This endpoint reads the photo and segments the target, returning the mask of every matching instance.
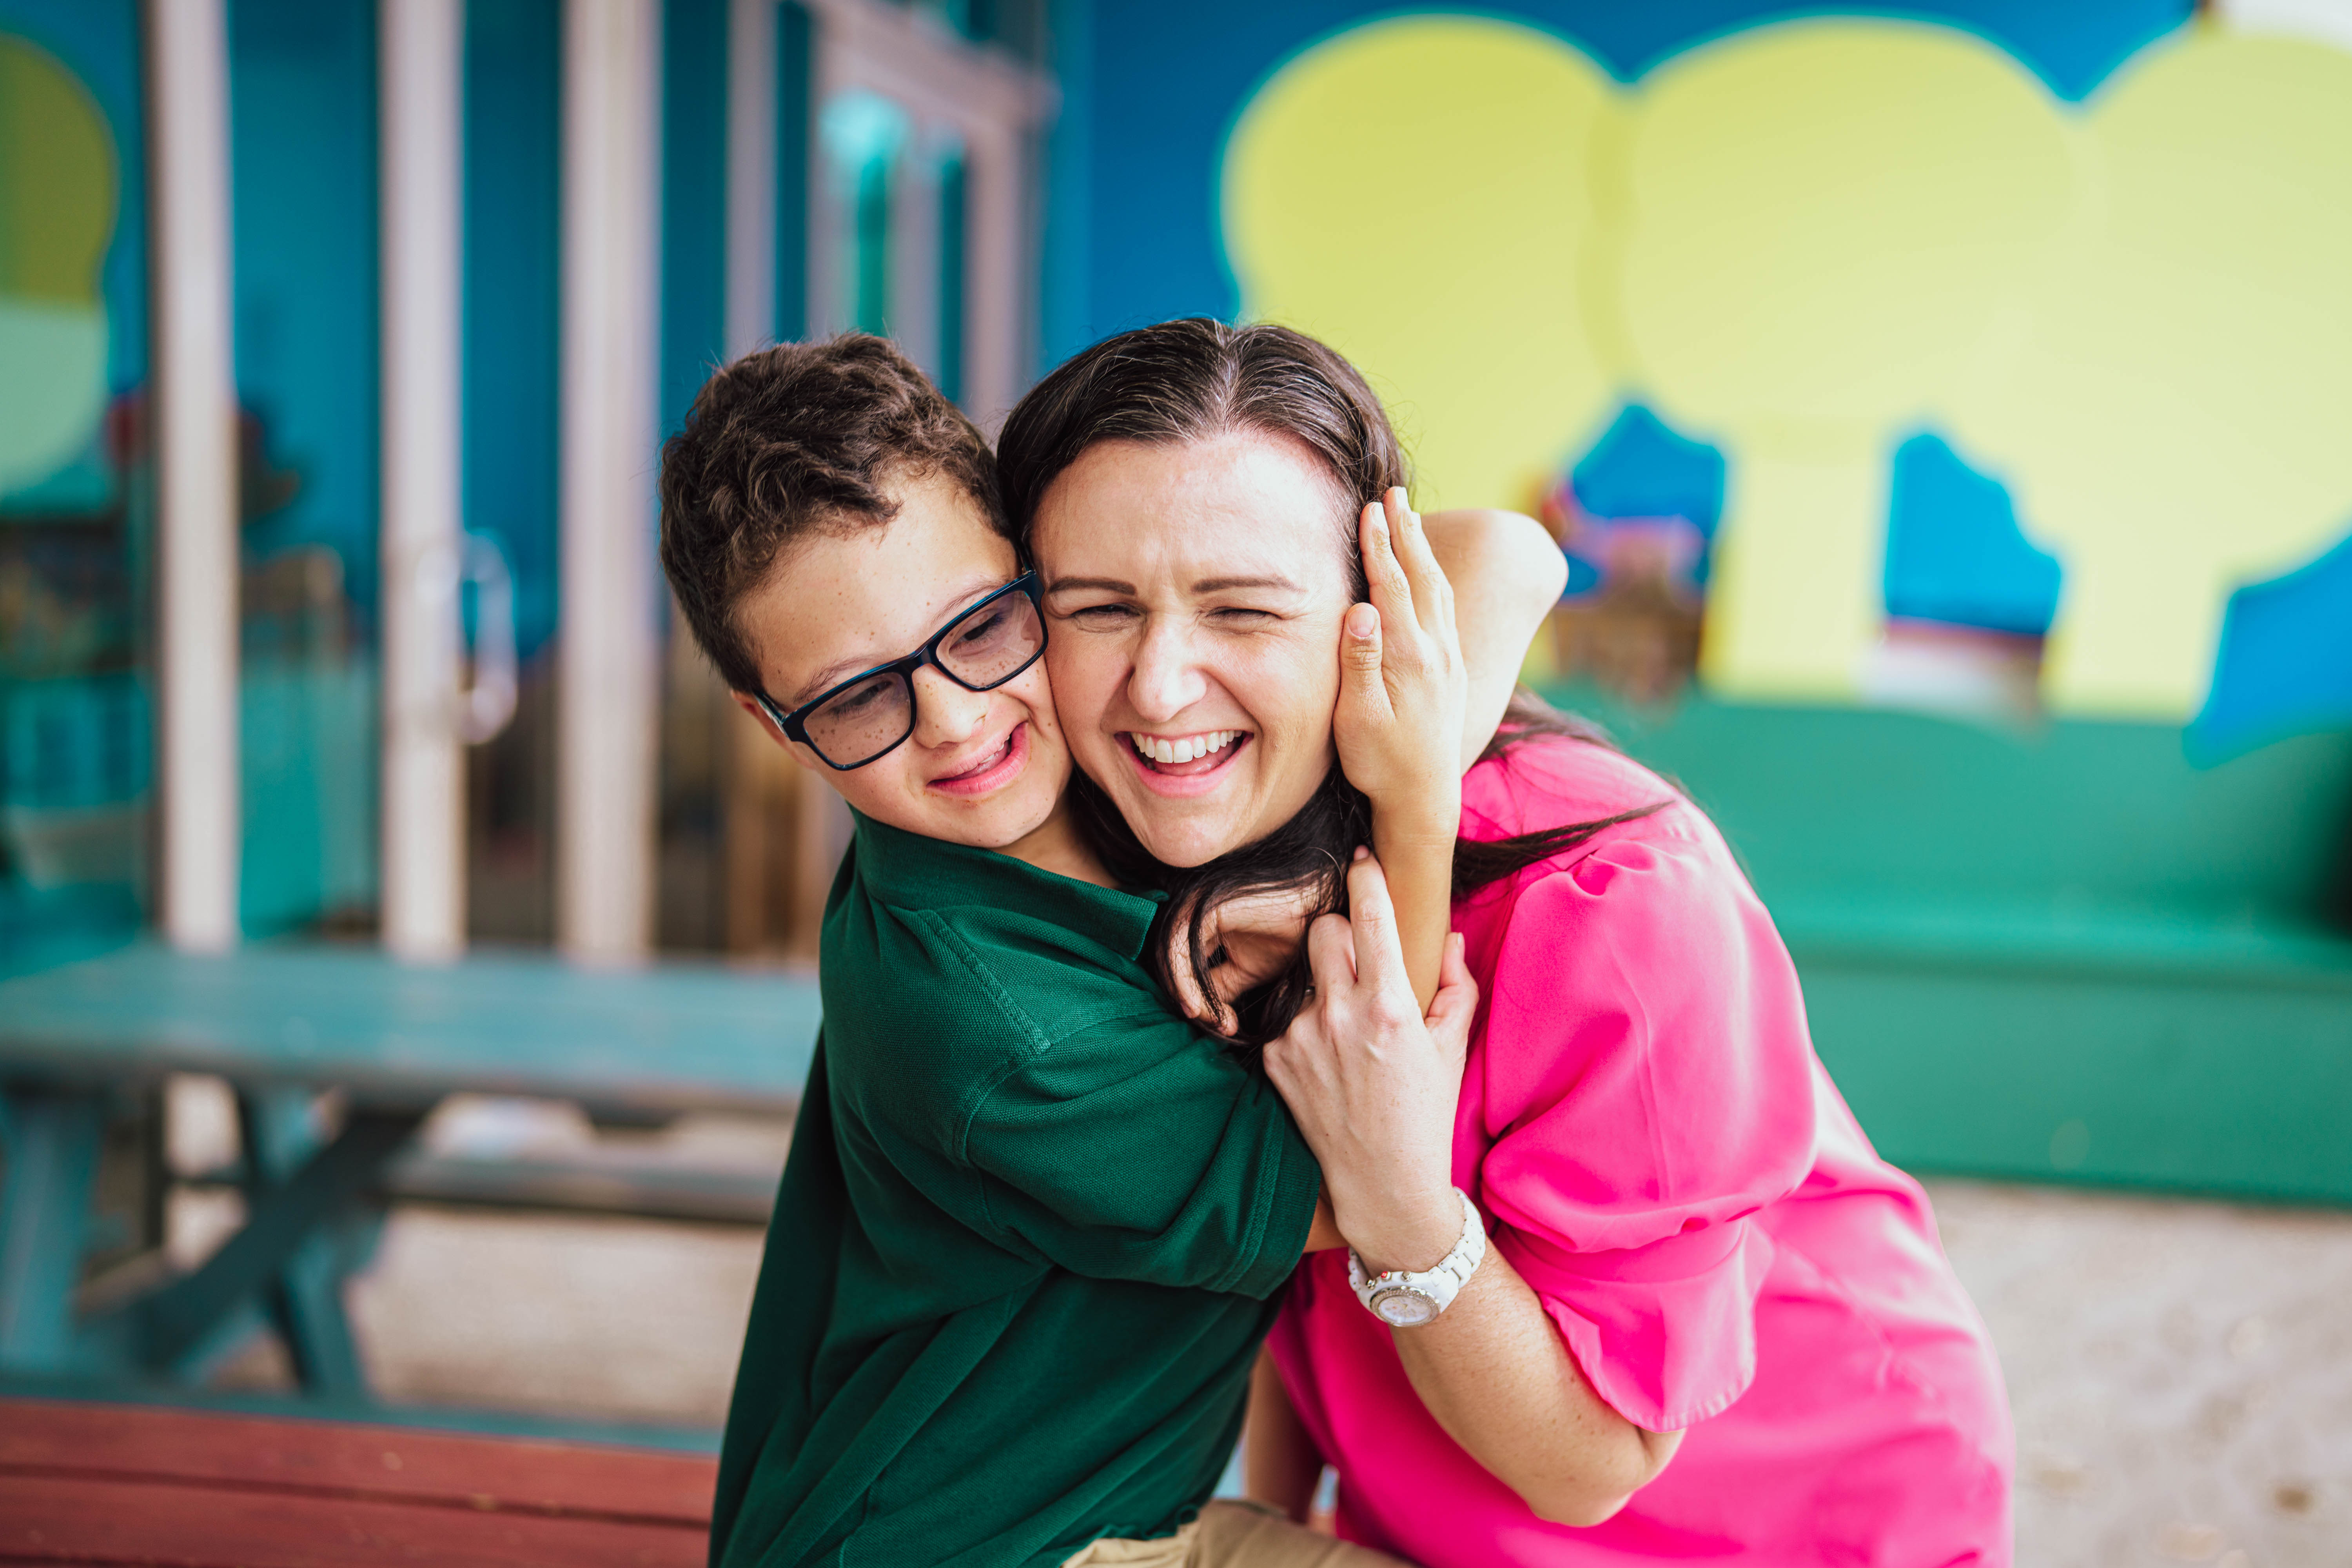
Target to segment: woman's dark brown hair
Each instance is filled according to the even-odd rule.
[[[1186,319],[1115,335],[1073,357],[1041,382],[1011,414],[999,442],[997,472],[1007,515],[1029,557],[1037,508],[1049,486],[1089,447],[1108,439],[1176,446],[1244,429],[1286,437],[1313,450],[1333,480],[1335,542],[1349,567],[1353,597],[1367,594],[1356,524],[1362,507],[1409,480],[1404,456],[1380,401],[1352,365],[1324,343],[1286,327]],[[1111,874],[1126,884],[1166,892],[1160,927],[1182,921],[1190,968],[1203,989],[1222,954],[1205,951],[1205,912],[1238,895],[1290,889],[1305,890],[1317,912],[1346,910],[1345,868],[1356,846],[1370,841],[1370,804],[1335,765],[1305,807],[1275,832],[1194,868],[1169,868],[1149,856],[1108,795],[1081,771],[1070,784],[1075,816]],[[1657,804],[1618,816],[1494,841],[1458,840],[1453,876],[1456,898],[1577,847],[1605,828],[1658,809]],[[1308,996],[1312,979],[1303,944],[1286,971],[1241,998],[1236,1044],[1253,1050],[1285,1031]],[[1515,697],[1489,756],[1545,733],[1598,742],[1599,733],[1523,691]],[[1155,928],[1147,960],[1173,992],[1170,932]]]

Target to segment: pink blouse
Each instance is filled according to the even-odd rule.
[[[1985,1329],[1942,1254],[1925,1192],[1877,1157],[1811,1049],[1797,974],[1770,920],[1709,820],[1651,773],[1595,744],[1543,739],[1465,779],[1464,833],[1485,839],[1600,818],[1664,799],[1669,805],[1469,897],[1454,911],[1481,993],[1455,1123],[1454,1178],[1479,1205],[1495,1243],[1538,1294],[1573,1360],[1602,1400],[1642,1428],[1689,1433],[1663,1474],[1607,1523],[1583,1530],[1545,1522],[1450,1439],[1418,1402],[1386,1330],[1353,1299],[1342,1251],[1310,1256],[1269,1342],[1304,1423],[1340,1475],[1339,1532],[1432,1568],[1615,1564],[1734,1557],[1745,1564],[2008,1564],[2012,1438],[2000,1373]]]

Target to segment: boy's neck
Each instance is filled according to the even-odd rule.
[[[1026,836],[1003,847],[1000,852],[1045,871],[1108,889],[1117,886],[1078,833],[1068,810],[1066,794],[1057,800],[1049,816]]]

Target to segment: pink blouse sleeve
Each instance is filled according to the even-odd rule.
[[[1722,1411],[1745,1392],[1755,1373],[1753,1309],[1772,1256],[1772,1240],[1750,1217],[1799,1185],[1813,1163],[1815,1111],[1811,1052],[1795,971],[1765,911],[1713,835],[1621,839],[1521,889],[1492,968],[1482,1070],[1485,1114],[1497,1135],[1480,1169],[1478,1196],[1499,1224],[1496,1242],[1537,1292],[1596,1393],[1627,1419],[1650,1431],[1678,1430]]]

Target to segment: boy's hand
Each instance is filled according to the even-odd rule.
[[[1286,889],[1230,898],[1210,910],[1202,924],[1202,945],[1211,959],[1206,992],[1196,983],[1188,946],[1187,920],[1171,921],[1170,965],[1178,1004],[1185,1016],[1211,1032],[1230,1037],[1240,1025],[1231,1004],[1251,990],[1277,975],[1291,961],[1304,940],[1316,900],[1307,889]]]
[[[1402,488],[1363,509],[1359,525],[1370,602],[1348,611],[1342,631],[1340,693],[1333,723],[1343,772],[1387,821],[1412,824],[1450,842],[1459,818],[1459,759],[1468,679],[1455,622],[1453,591]]]

